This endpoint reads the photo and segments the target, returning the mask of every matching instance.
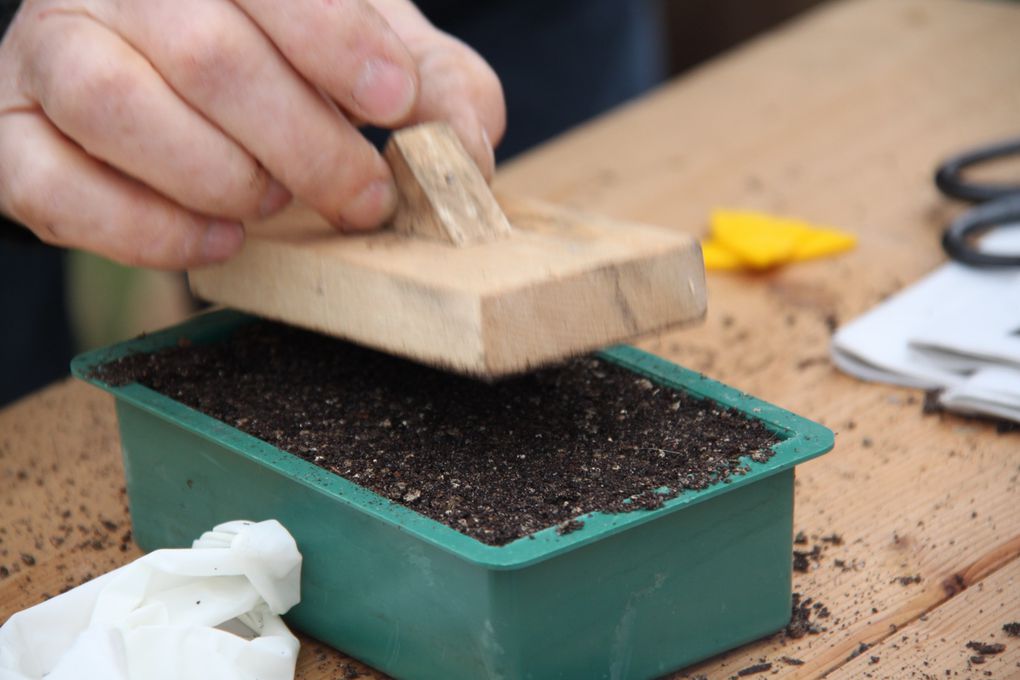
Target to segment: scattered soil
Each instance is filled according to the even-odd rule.
[[[814,541],[810,550],[793,550],[793,570],[800,573],[806,573],[812,570],[812,565],[818,566],[822,561],[825,553],[830,547],[838,547],[843,546],[845,542],[843,536],[834,532],[827,535],[812,535],[809,541],[809,536],[803,531],[799,531],[794,535],[794,545],[805,546]],[[849,564],[843,559],[835,559],[835,565],[845,571],[851,571],[857,568],[856,561]]]
[[[992,416],[955,414],[959,418],[967,421],[994,424],[997,434],[1002,435],[1020,432],[1020,423]],[[948,412],[941,404],[939,400],[943,391],[942,389],[925,390],[922,406],[923,415],[942,414]]]
[[[922,577],[918,574],[919,575],[914,575],[900,576],[893,579],[890,583],[898,583],[902,586],[907,586],[923,582],[922,581]]]
[[[792,597],[792,614],[790,622],[784,630],[783,635],[788,638],[797,639],[809,634],[814,635],[823,632],[827,629],[817,623],[813,618],[828,618],[830,614],[828,608],[820,602],[815,602],[812,597],[802,598],[801,593],[793,592]]]
[[[742,677],[768,672],[772,669],[772,663],[768,662],[763,663],[759,663],[742,669],[737,672],[737,676]]]
[[[355,680],[362,677],[366,677],[355,664],[336,658],[336,652],[323,647],[315,647],[312,652],[316,657],[316,668],[323,677],[328,677],[337,680]],[[390,678],[382,675],[378,670],[372,674],[372,678]]]
[[[990,643],[974,641],[971,641],[966,644],[966,647],[981,655],[993,655],[1001,653],[1005,650],[1005,645],[1001,643]]]
[[[1011,637],[1020,637],[1020,622],[1009,622],[1011,623],[1004,624],[1002,628],[1007,635]]]
[[[793,569],[798,572],[803,573],[807,573],[810,569],[811,564],[820,562],[822,554],[822,547],[816,543],[810,551],[803,551],[793,550]]]
[[[590,511],[622,512],[656,507],[685,490],[703,489],[747,471],[746,460],[766,461],[777,436],[755,420],[665,387],[599,359],[586,356],[549,369],[495,383],[487,383],[442,372],[316,334],[277,324],[259,322],[242,327],[226,342],[203,346],[187,343],[153,354],[130,356],[98,368],[95,376],[112,385],[138,382],[488,544],[501,545],[555,524],[576,530],[568,521]]]
[[[858,647],[854,649],[848,657],[847,661],[851,660],[859,656],[871,648],[871,645],[867,643],[861,642]]]
[[[560,535],[565,535],[581,529],[584,525],[584,523],[576,519],[572,519],[560,524],[557,528],[557,533]]]
[[[922,406],[922,413],[926,415],[934,414],[944,412],[944,409],[939,402],[939,400],[942,390],[936,389],[925,391]]]
[[[844,541],[842,536],[835,533],[833,533],[825,536],[822,536],[820,540],[824,543],[828,543],[835,546],[839,546],[843,545]]]

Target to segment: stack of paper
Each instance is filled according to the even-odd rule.
[[[836,365],[849,374],[865,379],[927,389],[941,389],[939,401],[947,409],[967,413],[988,415],[1020,422],[1020,268],[978,269],[950,262],[839,330],[832,340],[832,356]],[[983,240],[982,247],[992,252],[1020,253],[1020,227],[1000,229]]]

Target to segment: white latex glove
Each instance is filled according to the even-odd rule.
[[[0,680],[191,680],[204,677],[219,680],[292,680],[299,644],[278,616],[299,602],[301,556],[291,535],[275,519],[258,523],[239,521],[219,525],[195,541],[192,549],[159,550],[70,591],[12,616],[0,629]],[[244,633],[243,637],[220,627]]]

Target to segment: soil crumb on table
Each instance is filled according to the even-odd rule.
[[[798,639],[808,635],[816,635],[824,632],[828,629],[818,623],[816,619],[827,619],[830,615],[829,609],[823,604],[810,597],[803,597],[799,592],[793,592],[791,606],[791,620],[781,634],[784,638]]]
[[[98,368],[96,377],[112,385],[138,382],[485,543],[499,546],[556,524],[576,531],[571,520],[591,511],[619,512],[656,507],[685,490],[702,489],[747,471],[746,458],[766,462],[778,437],[757,421],[665,387],[596,357],[582,357],[552,368],[491,384],[449,374],[330,338],[279,324],[260,322],[242,327],[225,342],[205,346],[185,342],[161,352],[129,356]]]
[[[757,674],[766,673],[772,669],[772,663],[768,662],[760,663],[742,669],[737,671],[737,676],[744,677]]]
[[[1005,650],[1005,645],[1001,643],[991,643],[976,641],[971,641],[966,644],[966,647],[981,655],[993,655],[1001,653]]]

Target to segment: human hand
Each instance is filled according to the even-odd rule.
[[[356,129],[361,123],[390,128],[435,119],[449,122],[487,177],[493,170],[492,146],[503,134],[505,112],[499,80],[485,62],[467,46],[435,29],[409,0],[25,0],[0,47],[0,208],[51,244],[90,250],[127,264],[176,270],[224,260],[239,250],[245,234],[239,220],[272,214],[295,196],[344,230],[376,227],[392,213],[397,197],[388,165]]]

